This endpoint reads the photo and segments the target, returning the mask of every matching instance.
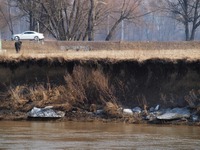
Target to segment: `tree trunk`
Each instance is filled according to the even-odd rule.
[[[109,32],[109,33],[106,38],[105,40],[108,41],[112,38],[114,32],[118,25],[120,24],[123,19],[121,17],[114,25]]]
[[[30,11],[29,14],[29,30],[34,31],[35,31],[35,25],[36,23],[34,18],[33,15],[32,11]]]
[[[188,22],[185,22],[185,40],[188,41],[189,41],[189,27]]]
[[[197,0],[194,8],[194,15],[193,19],[194,17],[193,21],[191,34],[190,39],[192,41],[193,41],[195,37],[195,33],[197,28],[199,25],[200,24],[196,22],[198,22],[199,14],[198,10],[199,8],[199,3],[200,1],[198,0]]]
[[[195,29],[193,28],[191,33],[190,40],[191,41],[193,41],[195,37]]]
[[[88,32],[87,30],[88,34],[88,41],[93,41],[94,39],[94,18],[95,4],[94,0],[90,0],[90,7],[88,17]]]

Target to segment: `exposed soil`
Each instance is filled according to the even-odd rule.
[[[176,59],[166,58],[149,58],[138,61],[138,59],[122,59],[104,58],[68,59],[64,56],[54,57],[47,56],[47,57],[27,57],[20,54],[15,60],[15,55],[10,52],[12,56],[2,55],[0,62],[0,119],[26,119],[26,115],[34,106],[43,107],[51,105],[55,108],[66,112],[66,119],[71,120],[84,120],[86,117],[89,120],[98,120],[99,118],[93,117],[87,112],[92,112],[91,106],[98,107],[94,109],[102,109],[107,110],[107,114],[100,119],[105,120],[120,120],[132,123],[142,122],[141,117],[128,118],[115,113],[116,107],[131,108],[138,106],[142,108],[146,106],[149,108],[158,104],[163,108],[190,106],[188,101],[192,101],[191,96],[191,91],[197,96],[196,107],[192,108],[198,111],[200,102],[200,58],[197,52],[195,59],[180,58]],[[137,48],[144,49],[180,49],[195,48],[197,51],[200,46],[199,42],[187,43],[141,43],[127,43],[123,45],[123,49],[131,49],[136,50]],[[117,44],[113,42],[107,48],[105,45],[101,48],[102,43],[95,44],[99,49],[107,49],[112,50],[116,48]],[[9,50],[8,41],[3,48]],[[107,106],[108,102],[115,106],[109,107]],[[59,47],[58,43],[53,43]],[[59,45],[64,44],[60,41]]]

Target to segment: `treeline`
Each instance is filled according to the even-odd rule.
[[[101,34],[101,39],[106,41],[115,40],[120,37],[121,40],[126,40],[125,35],[133,36],[130,32],[135,32],[138,36],[136,40],[140,40],[141,36],[138,31],[134,31],[133,28],[138,27],[143,28],[142,36],[146,36],[146,40],[153,40],[155,38],[151,36],[153,30],[156,34],[153,36],[159,36],[159,39],[165,39],[166,34],[169,34],[173,26],[174,30],[172,33],[178,29],[182,30],[180,34],[176,35],[181,37],[178,39],[183,39],[187,41],[191,40],[195,40],[196,34],[200,25],[200,0],[177,0],[173,1],[169,0],[0,0],[0,26],[1,32],[9,30],[11,35],[17,32],[16,27],[23,31],[26,30],[33,30],[42,32],[58,40],[93,41]],[[162,22],[164,22],[163,18],[165,18],[165,22],[160,26]],[[127,38],[131,40],[133,38]],[[174,24],[172,24],[172,19]]]

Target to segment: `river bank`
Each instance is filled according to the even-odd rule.
[[[0,64],[0,70],[1,94],[0,115],[2,120],[26,120],[28,112],[34,107],[43,108],[47,106],[53,106],[54,110],[59,110],[65,112],[65,117],[59,120],[96,121],[94,120],[109,121],[120,121],[130,123],[165,123],[188,124],[194,124],[198,125],[199,119],[200,84],[199,71],[199,60],[189,61],[184,59],[174,61],[168,60],[152,59],[141,62],[134,60],[115,61],[107,59],[89,60],[81,60],[60,61],[60,59],[48,59],[50,58],[37,59],[27,58],[26,60],[20,61],[2,61]],[[156,115],[153,119],[147,119],[149,115],[157,113],[151,110],[158,105],[163,110],[187,107],[190,112],[189,116],[176,118],[169,121],[158,120]],[[123,114],[123,109],[132,110],[136,107],[140,107],[140,113]],[[102,115],[97,112],[103,111]],[[192,119],[196,116],[196,120]]]
[[[58,120],[91,121],[118,121],[130,123],[163,123],[186,124],[192,124],[199,125],[200,78],[200,52],[198,48],[198,44],[191,43],[190,47],[194,47],[194,49],[177,49],[171,50],[167,49],[151,50],[138,49],[128,50],[92,50],[88,51],[82,50],[45,50],[36,50],[24,49],[17,55],[13,49],[7,49],[6,53],[1,54],[0,61],[0,98],[1,102],[0,107],[0,118],[3,120],[26,120],[30,111],[35,107],[40,108],[51,106],[56,110],[63,111],[65,116]],[[154,116],[155,120],[149,119],[149,115],[155,115],[155,111],[151,111],[159,105],[159,111],[162,110],[162,114],[181,108],[187,108],[186,117],[185,116],[169,120],[161,120]],[[132,111],[137,107],[141,109],[139,114]],[[127,110],[128,114],[124,114]]]

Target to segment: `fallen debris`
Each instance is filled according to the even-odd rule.
[[[132,116],[133,115],[133,111],[130,109],[129,109],[125,108],[127,109],[122,109],[122,111],[123,115],[127,115]]]
[[[135,113],[141,113],[142,111],[143,110],[139,107],[136,107],[131,110]]]
[[[61,111],[57,111],[53,110],[53,106],[48,106],[44,108],[39,108],[35,107],[29,112],[28,113],[28,117],[37,118],[61,118],[65,116],[65,113]]]
[[[157,116],[157,119],[162,120],[172,120],[176,119],[189,118],[191,114],[190,115],[190,110],[186,108],[174,108],[172,109],[167,111],[163,114],[159,116]]]

